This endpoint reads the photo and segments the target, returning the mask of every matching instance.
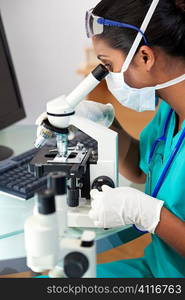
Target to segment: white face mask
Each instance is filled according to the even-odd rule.
[[[156,90],[168,87],[176,84],[185,80],[185,74],[175,79],[162,84],[157,85],[157,86],[141,88],[142,89],[133,88],[126,84],[124,77],[124,74],[127,70],[132,60],[141,41],[143,37],[140,32],[137,35],[135,40],[123,65],[121,72],[119,73],[110,72],[106,79],[107,84],[110,91],[119,102],[123,105],[129,108],[140,112],[148,110],[155,110],[156,106]],[[146,16],[140,29],[144,34],[146,30],[151,19],[160,0],[153,0],[153,1]]]
[[[117,100],[123,105],[129,108],[139,112],[147,111],[151,111],[155,110],[156,106],[156,90],[162,89],[176,84],[184,80],[185,80],[185,74],[175,79],[159,85],[152,87],[147,87],[139,89],[133,88],[132,88],[125,83],[124,79],[124,75],[121,71],[121,73],[116,73],[110,72],[110,73],[106,78],[108,88]]]

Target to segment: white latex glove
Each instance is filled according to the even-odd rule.
[[[92,101],[84,100],[76,107],[75,112],[77,116],[86,118],[90,120],[98,123],[106,127],[110,127],[112,124],[114,120],[115,116],[115,111],[113,105],[109,103],[108,104],[104,104]]]
[[[37,138],[39,136],[41,131],[42,127],[41,125],[44,120],[47,119],[47,113],[45,112],[43,112],[36,120],[35,124],[38,126],[37,129]]]
[[[128,187],[122,187],[113,189],[108,186],[104,185],[102,188],[103,192],[99,192],[99,191],[95,189],[91,191],[91,197],[94,199],[91,204],[92,208],[89,213],[89,217],[94,220],[95,226],[100,227],[107,228],[111,228],[134,224],[140,229],[152,233],[154,233],[157,226],[160,220],[160,215],[162,207],[164,202],[156,199],[143,193],[138,190]]]

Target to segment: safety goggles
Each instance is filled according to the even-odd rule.
[[[130,50],[122,67],[121,73],[122,72],[126,72],[133,58],[142,39],[143,38],[145,42],[146,45],[150,46],[147,41],[146,36],[145,38],[145,33],[160,0],[153,0],[151,4],[143,22],[141,26],[141,28],[128,24],[113,21],[96,16],[92,13],[93,9],[90,9],[86,14],[86,26],[87,36],[90,37],[103,33],[104,29],[104,26],[111,26],[127,28],[133,29],[137,31],[138,33]]]
[[[137,27],[133,25],[128,24],[110,20],[109,19],[105,19],[102,17],[97,16],[92,13],[93,9],[93,8],[86,12],[86,17],[85,21],[86,27],[86,33],[88,38],[91,38],[96,35],[102,34],[104,31],[105,26],[113,27],[126,28],[132,29],[138,32],[140,32],[143,38],[146,45],[148,45],[147,39],[142,31]]]

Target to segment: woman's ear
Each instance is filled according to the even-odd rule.
[[[153,67],[155,63],[155,59],[156,60],[154,51],[149,47],[147,46],[141,46],[137,54],[137,64],[139,63],[141,65],[145,68],[147,72],[151,71],[151,70]]]

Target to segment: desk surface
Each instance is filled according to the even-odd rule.
[[[21,200],[11,195],[3,194],[0,191],[0,238],[2,239],[4,234],[7,234],[14,231],[18,231],[23,229],[22,225],[26,217],[30,214],[32,207],[34,203],[34,199],[27,201]],[[0,131],[0,144],[12,148],[14,152],[14,156],[35,147],[33,143],[35,138],[36,126],[32,126],[14,125],[5,130]]]
[[[5,271],[5,265],[8,260],[19,259],[25,263],[24,256],[25,258],[24,238],[24,234],[23,230],[25,221],[28,216],[32,215],[32,211],[34,203],[34,198],[30,199],[26,201],[18,199],[10,195],[5,195],[0,192],[0,274],[3,274],[2,267]],[[0,131],[0,144],[10,147],[14,150],[14,155],[17,155],[34,147],[33,143],[35,138],[36,126],[26,125],[15,125],[17,126],[12,126],[5,130]],[[102,229],[95,229],[97,238],[99,242],[98,253],[102,252],[113,247],[115,247],[123,243],[123,240],[129,241],[134,237],[132,231],[128,237],[127,229],[131,228],[128,226],[124,228],[114,229],[106,231]],[[80,236],[83,229],[79,228],[70,228],[70,235],[76,236]],[[128,181],[123,178],[121,178],[121,185],[131,185],[129,181]],[[19,271],[24,271],[24,268],[20,268]],[[139,188],[143,189],[140,185]],[[136,236],[139,235],[135,232]]]

